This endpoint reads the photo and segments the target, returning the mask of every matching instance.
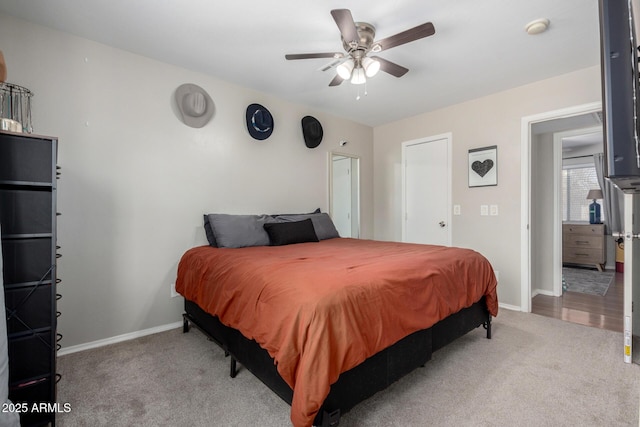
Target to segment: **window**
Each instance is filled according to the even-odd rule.
[[[562,221],[589,221],[589,205],[594,201],[586,199],[589,190],[600,188],[596,174],[594,165],[580,165],[564,166],[562,173]],[[601,208],[601,217],[604,222],[604,210]],[[597,202],[602,206],[602,199]]]

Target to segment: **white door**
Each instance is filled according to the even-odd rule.
[[[333,161],[332,178],[332,218],[338,232],[341,237],[352,237],[352,186],[351,173],[352,175],[351,165],[352,159],[348,157],[334,157]]]
[[[636,194],[624,194],[624,269],[624,360],[628,363],[640,363],[640,315],[634,315],[634,307],[640,307],[640,279],[633,280],[635,276],[640,276],[640,241],[638,237],[640,232],[640,221],[634,221],[634,218],[640,218],[640,195]],[[632,351],[635,347],[635,353]]]
[[[451,159],[451,135],[447,134],[425,139],[403,143],[403,241],[407,242],[450,246],[451,242],[450,213]]]

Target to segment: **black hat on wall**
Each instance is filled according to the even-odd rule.
[[[321,142],[323,137],[323,129],[319,121],[315,118],[311,116],[306,116],[301,119],[303,135],[305,144],[308,148],[314,148],[318,146]]]
[[[274,126],[273,118],[267,108],[259,104],[251,104],[247,107],[246,114],[246,121],[248,132],[254,139],[261,140],[265,140],[272,134]]]

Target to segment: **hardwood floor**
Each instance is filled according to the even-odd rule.
[[[543,295],[536,295],[532,300],[532,313],[564,320],[575,323],[619,332],[623,332],[623,274],[616,272],[614,281],[604,297],[566,291],[561,297],[555,297]]]

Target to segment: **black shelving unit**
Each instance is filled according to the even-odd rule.
[[[57,252],[56,237],[56,197],[58,170],[56,166],[57,152],[57,138],[27,134],[0,132],[0,224],[2,228],[3,277],[7,323],[9,362],[9,398],[14,403],[27,403],[30,410],[34,404],[51,403],[51,407],[38,406],[38,410],[21,413],[21,426],[55,425],[55,410],[50,410],[56,401],[56,358],[58,335],[56,330],[57,316],[56,302],[58,297],[56,267]]]

